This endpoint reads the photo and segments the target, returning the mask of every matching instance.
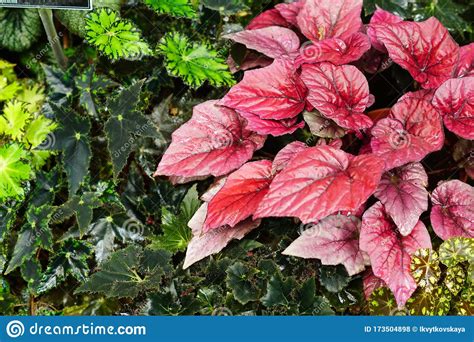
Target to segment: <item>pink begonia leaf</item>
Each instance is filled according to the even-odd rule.
[[[335,139],[328,142],[324,139],[319,139],[315,145],[316,146],[330,146],[335,148],[336,149],[341,149],[343,145],[343,143],[341,139]]]
[[[363,114],[370,100],[368,83],[365,77],[356,67],[349,65],[336,66],[330,63],[321,63],[316,65],[303,65],[302,70],[301,78],[309,90],[307,101],[323,115],[328,118],[334,121],[341,127],[355,130],[367,128],[371,127],[373,123],[371,119]]]
[[[377,50],[383,52],[387,51],[385,47],[382,43],[377,40],[376,30],[379,25],[395,24],[403,21],[403,18],[384,10],[377,7],[377,8],[370,20],[369,26],[368,24],[367,29],[367,34],[370,40],[372,46]]]
[[[343,137],[346,133],[344,129],[338,126],[333,120],[326,118],[317,111],[306,111],[303,113],[303,117],[306,123],[307,123],[312,134],[318,137],[325,138],[339,138]]]
[[[296,33],[287,28],[276,26],[271,26],[266,28],[251,30],[246,30],[224,36],[224,38],[232,40],[235,42],[245,45],[249,49],[255,50],[271,58],[277,58],[283,56],[288,56],[295,55],[300,46],[300,42]]]
[[[265,67],[271,65],[273,61],[271,58],[264,56],[259,53],[255,51],[250,50],[246,50],[243,58],[239,65],[230,54],[227,60],[227,63],[231,72],[236,73],[241,70],[243,71],[260,67]]]
[[[394,105],[388,117],[378,121],[371,131],[372,137],[371,144],[372,152],[385,160],[387,170],[403,165],[407,163],[421,161],[424,157],[430,153],[441,149],[444,141],[444,134],[439,114],[430,102],[420,99],[414,97],[410,97]]]
[[[364,271],[363,279],[364,293],[366,300],[369,300],[370,296],[374,290],[381,287],[385,287],[386,285],[384,281],[374,275],[372,270],[370,269],[365,272]]]
[[[459,60],[456,68],[454,73],[454,77],[463,77],[474,76],[474,43],[473,43],[460,47],[459,54]]]
[[[436,91],[432,102],[434,106],[440,113],[446,128],[461,137],[470,140],[474,140],[474,77],[463,77],[465,78],[451,79],[442,84]]]
[[[430,102],[432,101],[434,94],[434,90],[426,89],[406,93],[399,98],[397,102],[401,102],[406,100],[409,99],[422,100]]]
[[[325,61],[330,62],[336,65],[343,65],[358,60],[369,50],[371,45],[367,36],[360,32],[356,32],[345,40],[337,38],[330,38],[309,44],[303,45],[300,50],[300,54],[296,59],[296,64],[299,65],[306,63],[312,64]]]
[[[251,158],[255,150],[262,147],[266,138],[251,131],[246,128],[246,120],[240,117],[234,110],[216,105],[218,101],[208,101],[194,107],[192,118],[172,134],[172,143],[166,151],[154,176],[161,175],[186,177],[217,176],[226,174],[238,168]]]
[[[204,203],[198,210],[188,224],[193,232],[193,236],[187,247],[186,255],[183,267],[185,269],[208,256],[220,252],[231,240],[235,239],[240,240],[248,233],[260,225],[260,221],[252,221],[249,219],[240,223],[234,227],[225,226],[214,229],[204,234],[202,229],[206,216],[208,203]]]
[[[287,22],[295,26],[297,26],[297,16],[304,5],[304,0],[299,0],[301,1],[297,1],[290,3],[283,3],[275,5],[275,7],[279,12],[282,17],[284,17]]]
[[[386,211],[394,222],[403,236],[409,235],[419,220],[422,213],[427,210],[428,204],[428,191],[425,189],[428,184],[428,177],[421,163],[411,163],[389,171],[384,174],[378,186],[374,196],[380,200],[384,206]]]
[[[209,177],[209,176],[188,177],[177,176],[169,176],[168,180],[174,185],[183,184],[190,182],[198,181],[203,180]]]
[[[278,120],[266,119],[262,119],[258,116],[254,114],[241,111],[240,110],[239,114],[248,120],[247,128],[259,134],[266,135],[280,136],[282,135],[294,133],[297,129],[305,127],[304,121],[299,122],[297,117],[286,119]]]
[[[423,22],[404,22],[388,25],[378,26],[376,30],[377,39],[383,43],[387,49],[391,59],[409,72],[416,81],[420,83],[423,88],[428,89],[438,88],[444,81],[450,78],[453,72],[453,66],[457,63],[459,52],[459,47],[449,34],[448,30],[435,18],[433,17]]]
[[[361,13],[363,0],[307,0],[297,16],[297,23],[302,33],[309,39],[315,42],[328,38],[336,37],[344,40],[356,32],[360,31],[362,27]]]
[[[247,30],[259,29],[271,26],[275,26],[290,27],[291,25],[280,13],[278,10],[274,8],[263,12],[257,16],[253,19],[251,21],[246,27]]]
[[[298,217],[304,223],[316,222],[329,215],[342,211],[355,211],[373,194],[381,177],[384,165],[383,161],[373,155],[354,156],[329,146],[310,147],[299,152],[280,173],[276,175],[270,186],[270,190],[261,203],[253,218],[280,216]]]
[[[273,178],[272,169],[272,162],[268,160],[262,160],[245,164],[240,168],[228,176],[223,186],[209,202],[206,220],[203,228],[204,232],[226,225],[233,227],[240,222],[253,215],[261,201],[268,191],[271,182]]]
[[[458,180],[452,180],[441,183],[432,193],[431,200],[433,205],[430,218],[433,229],[438,236],[444,240],[454,237],[460,236],[465,237],[474,238],[474,188],[468,184]]]
[[[386,283],[393,293],[399,307],[403,307],[415,290],[417,286],[415,281],[412,276],[410,270],[411,256],[417,250],[421,248],[431,248],[431,242],[429,234],[423,223],[419,220],[408,237],[398,233],[397,228],[393,222],[386,213],[381,202],[377,202],[363,214],[360,238],[360,248],[368,253],[369,255],[374,275],[380,278]]]
[[[273,161],[272,168],[272,172],[275,174],[285,168],[291,160],[295,157],[298,152],[305,150],[308,146],[302,142],[296,141],[287,145],[282,149],[278,152]]]
[[[278,120],[292,118],[298,115],[305,107],[305,99],[307,91],[303,83],[296,74],[296,70],[293,67],[293,62],[286,59],[276,59],[270,66],[256,70],[247,71],[244,75],[243,80],[232,88],[220,102],[220,104],[237,110],[238,111],[251,113],[257,115],[263,119],[269,119]]]
[[[318,223],[303,231],[302,235],[290,244],[283,252],[282,254],[305,258],[315,258],[320,259],[323,265],[336,265],[340,264],[344,265],[349,275],[351,276],[361,272],[365,269],[365,266],[370,264],[366,253],[360,250],[359,245],[359,234],[361,223],[360,219],[354,216],[332,215],[325,218]]]

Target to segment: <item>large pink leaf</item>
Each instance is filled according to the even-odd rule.
[[[240,240],[248,233],[260,225],[260,221],[255,221],[247,220],[232,228],[228,226],[219,227],[204,234],[202,229],[206,215],[208,203],[204,203],[195,214],[189,223],[189,227],[193,230],[193,236],[187,247],[186,255],[183,267],[185,269],[208,256],[220,252],[231,240],[236,239]]]
[[[459,136],[470,140],[474,140],[474,77],[464,77],[466,78],[451,79],[442,84],[436,91],[433,100],[433,105],[441,114],[446,128]]]
[[[304,150],[309,147],[303,142],[296,141],[287,145],[282,149],[278,152],[273,161],[272,170],[273,173],[276,173],[284,169],[288,164],[296,155],[299,152]]]
[[[365,273],[364,271],[363,279],[364,293],[366,300],[370,300],[369,299],[371,295],[374,290],[381,287],[385,287],[386,285],[383,280],[379,278],[374,275],[371,269],[368,269]]]
[[[246,29],[250,30],[259,29],[271,26],[276,26],[289,27],[291,26],[280,13],[277,9],[272,9],[265,11],[260,14],[256,17],[247,25]]]
[[[456,68],[454,73],[454,77],[461,77],[474,76],[474,43],[460,47],[459,54],[459,60]]]
[[[297,23],[302,33],[309,39],[315,42],[328,38],[336,37],[344,40],[354,33],[360,31],[362,24],[361,18],[362,0],[307,0],[297,16]]]
[[[459,48],[456,42],[452,38],[447,30],[436,18],[433,17],[425,21],[417,23],[413,22],[403,22],[390,25],[383,25],[377,26],[376,31],[377,39],[385,45],[392,60],[399,65],[410,72],[414,79],[420,83],[424,89],[429,89],[436,88],[452,76],[453,66],[457,63],[459,52]]]
[[[301,78],[309,90],[307,101],[327,118],[331,119],[343,128],[356,129],[360,129],[367,128],[372,126],[372,120],[363,113],[369,103],[370,97],[368,83],[365,77],[356,67],[349,65],[336,66],[330,63],[322,63],[315,65],[303,65],[303,69]]]
[[[428,194],[426,187],[428,184],[428,177],[421,163],[411,163],[387,172],[383,175],[381,180],[374,195],[381,201],[384,206],[386,211],[390,216],[403,236],[409,235],[419,220],[421,213],[427,210],[428,204]]]
[[[304,5],[304,0],[299,0],[301,1],[297,1],[290,3],[285,3],[277,4],[275,7],[279,12],[281,16],[285,18],[287,22],[293,24],[291,25],[297,26],[297,16]]]
[[[359,59],[369,50],[371,45],[367,36],[360,32],[356,32],[345,40],[338,38],[330,38],[302,46],[300,53],[295,62],[299,65],[306,63],[315,63],[327,61],[337,65],[341,65],[350,63]]]
[[[319,146],[306,149],[298,153],[274,179],[270,186],[270,190],[263,200],[254,217],[287,216],[297,217],[304,223],[316,222],[325,217],[343,210],[355,212],[375,190],[382,174],[384,164],[382,160],[373,155],[364,155],[355,157],[347,153],[329,146]]]
[[[262,53],[271,58],[277,58],[283,56],[290,56],[299,50],[300,42],[297,34],[291,30],[287,28],[276,26],[271,26],[266,28],[251,30],[246,30],[224,36],[224,38],[229,39],[241,44],[244,44],[247,48],[255,50]]]
[[[360,248],[368,253],[369,255],[374,275],[380,278],[386,283],[393,293],[397,302],[399,307],[403,307],[417,287],[410,271],[411,256],[417,249],[424,248],[431,248],[431,242],[429,234],[423,223],[418,221],[409,236],[402,236],[397,230],[396,226],[386,213],[381,202],[377,202],[363,214],[360,238]]]
[[[474,188],[468,184],[458,180],[452,180],[441,183],[433,192],[431,198],[433,206],[430,217],[432,226],[436,234],[444,240],[458,236],[469,237],[474,238]]]
[[[155,175],[179,176],[184,177],[217,176],[226,174],[238,168],[251,158],[255,150],[261,148],[266,138],[245,128],[246,121],[231,109],[223,107],[217,105],[217,101],[208,101],[204,103],[194,107],[192,118],[172,134],[172,142],[162,158]]]
[[[204,232],[226,225],[233,227],[240,222],[253,215],[261,201],[268,191],[269,186],[273,177],[272,170],[272,162],[267,160],[262,160],[245,164],[239,169],[228,176],[223,186],[209,202],[207,215],[204,227]]]
[[[269,134],[275,136],[279,136],[294,133],[297,129],[301,128],[305,125],[303,121],[298,122],[298,118],[296,117],[287,119],[277,120],[267,119],[263,119],[256,115],[251,113],[240,111],[239,114],[248,120],[247,128],[259,134],[265,135]]]
[[[323,265],[334,265],[343,264],[349,275],[354,275],[363,271],[368,264],[368,255],[359,249],[359,234],[361,222],[360,219],[354,216],[336,215],[331,215],[322,220],[317,224],[306,230],[284,250],[283,254],[306,258],[315,258],[320,259]]]
[[[230,107],[242,112],[247,112],[257,115],[263,119],[272,119],[276,120],[292,118],[298,115],[305,108],[305,99],[307,91],[301,80],[297,77],[291,61],[284,59],[276,59],[270,66],[256,70],[247,71],[244,76],[243,80],[232,88],[225,97],[221,100],[220,104]]]
[[[400,17],[377,7],[377,8],[370,20],[370,22],[367,28],[367,34],[373,47],[378,50],[383,52],[387,51],[384,45],[380,42],[377,39],[376,31],[378,26],[382,25],[386,25],[399,23],[404,20]]]
[[[403,165],[409,162],[421,161],[427,154],[441,149],[444,141],[444,135],[439,114],[433,106],[427,101],[422,98],[412,97],[408,97],[393,106],[388,117],[378,121],[371,131],[372,136],[371,145],[373,153],[381,157],[385,160],[387,170]]]

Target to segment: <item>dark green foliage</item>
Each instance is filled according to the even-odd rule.
[[[0,47],[17,52],[22,52],[30,48],[38,39],[41,36],[42,32],[41,20],[36,9],[22,9],[0,8],[0,27],[2,28],[2,32],[0,36]]]

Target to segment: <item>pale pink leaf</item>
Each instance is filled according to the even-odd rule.
[[[433,205],[430,218],[433,229],[438,236],[445,240],[454,237],[461,236],[470,238],[474,238],[474,188],[468,184],[458,180],[452,180],[441,183],[433,192],[431,198]]]
[[[238,168],[251,158],[255,150],[262,148],[266,136],[259,135],[246,128],[246,120],[240,117],[234,110],[216,105],[218,101],[208,101],[194,107],[192,118],[172,134],[172,143],[166,151],[154,176],[161,175],[185,177],[218,176],[226,174]]]
[[[295,157],[298,152],[305,150],[308,146],[302,142],[296,141],[287,145],[282,149],[278,152],[273,161],[272,170],[274,174],[284,169],[291,160]]]
[[[347,271],[350,276],[354,275],[363,271],[368,263],[368,255],[359,249],[359,234],[361,223],[360,219],[354,216],[332,215],[325,218],[310,228],[303,231],[302,235],[290,244],[283,252],[283,254],[306,258],[315,258],[320,259],[323,265],[336,265],[340,264],[344,265]]]
[[[297,1],[289,3],[281,3],[276,5],[275,7],[279,12],[281,16],[285,18],[286,21],[294,26],[297,26],[297,16],[304,5],[305,0],[299,0],[301,1]]]
[[[454,73],[453,77],[463,77],[474,76],[474,43],[472,43],[467,45],[460,47],[459,54],[459,60]]]
[[[428,177],[421,163],[410,163],[387,172],[383,175],[381,180],[374,195],[381,201],[384,206],[386,211],[390,216],[403,236],[409,235],[419,220],[421,214],[428,209],[428,194],[426,187],[428,184]]]
[[[354,212],[373,194],[381,177],[384,165],[383,161],[373,155],[364,155],[355,157],[347,153],[329,146],[319,146],[306,149],[298,153],[280,173],[276,175],[270,186],[270,190],[261,203],[254,217],[256,218],[273,216],[278,217],[284,216],[297,217],[304,223],[316,222],[327,216],[344,210]]]
[[[360,248],[368,253],[369,255],[374,275],[380,278],[386,283],[393,293],[399,307],[403,307],[415,290],[417,286],[410,272],[411,255],[417,250],[421,248],[431,248],[431,242],[429,234],[423,223],[418,221],[409,236],[402,236],[398,231],[396,226],[386,213],[381,202],[377,202],[363,214],[360,238]]]

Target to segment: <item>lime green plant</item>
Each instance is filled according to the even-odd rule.
[[[158,13],[163,14],[167,14],[175,17],[196,18],[197,16],[196,10],[190,0],[144,0],[145,4],[147,5]]]

